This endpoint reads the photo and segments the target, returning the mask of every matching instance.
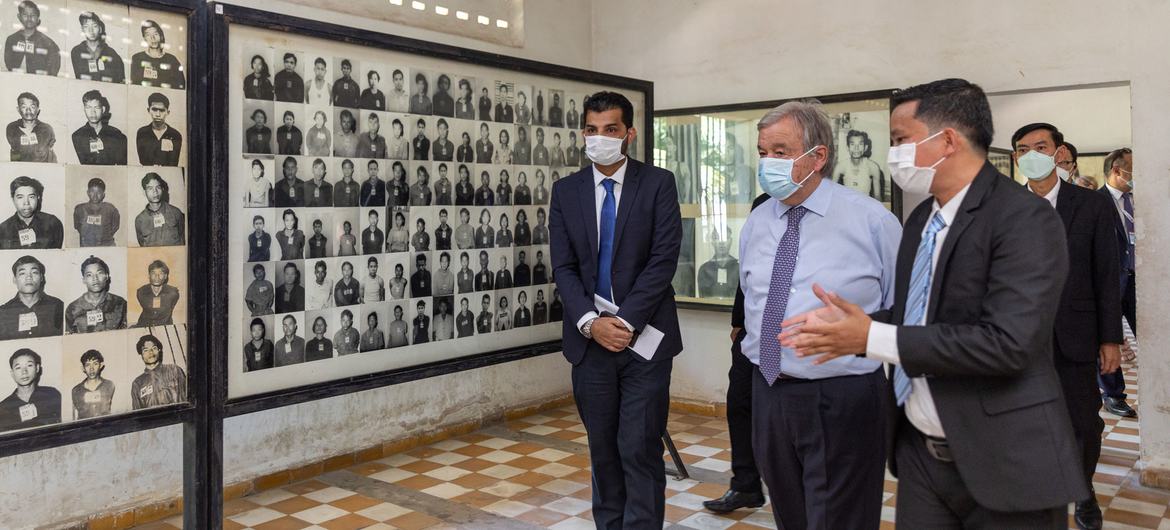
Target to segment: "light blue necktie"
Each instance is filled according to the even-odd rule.
[[[598,276],[596,284],[595,293],[612,302],[612,281],[613,241],[616,222],[616,200],[614,192],[616,181],[610,178],[605,178],[602,182],[606,192],[600,214],[598,265]]]
[[[931,284],[933,256],[938,232],[947,225],[938,211],[933,217],[920,243],[914,260],[903,321],[903,325],[912,326],[924,326]],[[901,365],[897,365],[894,374],[894,388],[897,405],[902,406],[911,394],[911,381]]]

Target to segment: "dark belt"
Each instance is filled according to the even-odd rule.
[[[923,433],[916,428],[911,426],[924,444],[928,454],[940,462],[953,463],[954,461],[947,439],[930,436]]]

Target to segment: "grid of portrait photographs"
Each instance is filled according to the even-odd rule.
[[[229,396],[234,397],[559,339],[563,307],[552,277],[548,222],[552,183],[585,166],[580,109],[584,96],[603,87],[350,45],[299,38],[254,28],[231,28],[231,166],[229,178],[232,197],[230,263],[231,320]]]
[[[756,181],[757,155],[753,152],[758,136],[756,123],[771,107],[757,109],[675,115],[669,112],[655,118],[655,164],[674,172],[676,179],[683,218],[683,244],[678,268],[672,282],[677,301],[721,305],[733,305],[738,282],[738,235],[750,212],[750,206],[760,191]],[[887,99],[860,99],[855,101],[835,102],[824,105],[835,139],[836,163],[831,180],[881,202],[891,209],[894,191],[885,167],[889,115]]]
[[[187,300],[186,206],[186,20],[183,16],[101,2],[20,0],[0,4],[0,26],[6,30],[0,100],[10,105],[4,147],[0,147],[0,209],[0,268],[12,281],[0,281],[0,354],[8,363],[11,376],[0,376],[0,433],[186,402]]]

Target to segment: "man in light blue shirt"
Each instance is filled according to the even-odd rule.
[[[791,529],[818,528],[878,529],[880,522],[885,451],[884,401],[888,393],[880,362],[860,357],[841,358],[819,366],[779,344],[780,323],[787,318],[822,306],[812,289],[814,282],[874,312],[893,303],[896,254],[902,233],[897,218],[876,201],[822,177],[831,173],[837,156],[832,129],[823,108],[816,102],[788,102],[768,112],[759,122],[760,186],[773,198],[752,211],[742,231],[740,242],[740,285],[744,293],[745,335],[741,351],[757,368],[753,384],[753,447],[760,471],[771,495],[777,527]]]

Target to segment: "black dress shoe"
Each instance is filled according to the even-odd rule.
[[[1132,418],[1137,417],[1137,413],[1125,400],[1107,396],[1103,396],[1103,403],[1104,407],[1108,412],[1121,417]]]
[[[1101,530],[1103,526],[1103,519],[1101,510],[1095,497],[1092,496],[1090,500],[1075,503],[1074,519],[1078,528],[1082,530]]]
[[[746,492],[740,492],[729,489],[723,496],[717,499],[709,500],[703,502],[704,507],[709,510],[716,513],[727,513],[743,507],[752,508],[757,508],[762,507],[765,501],[763,494],[759,492],[750,493]]]

